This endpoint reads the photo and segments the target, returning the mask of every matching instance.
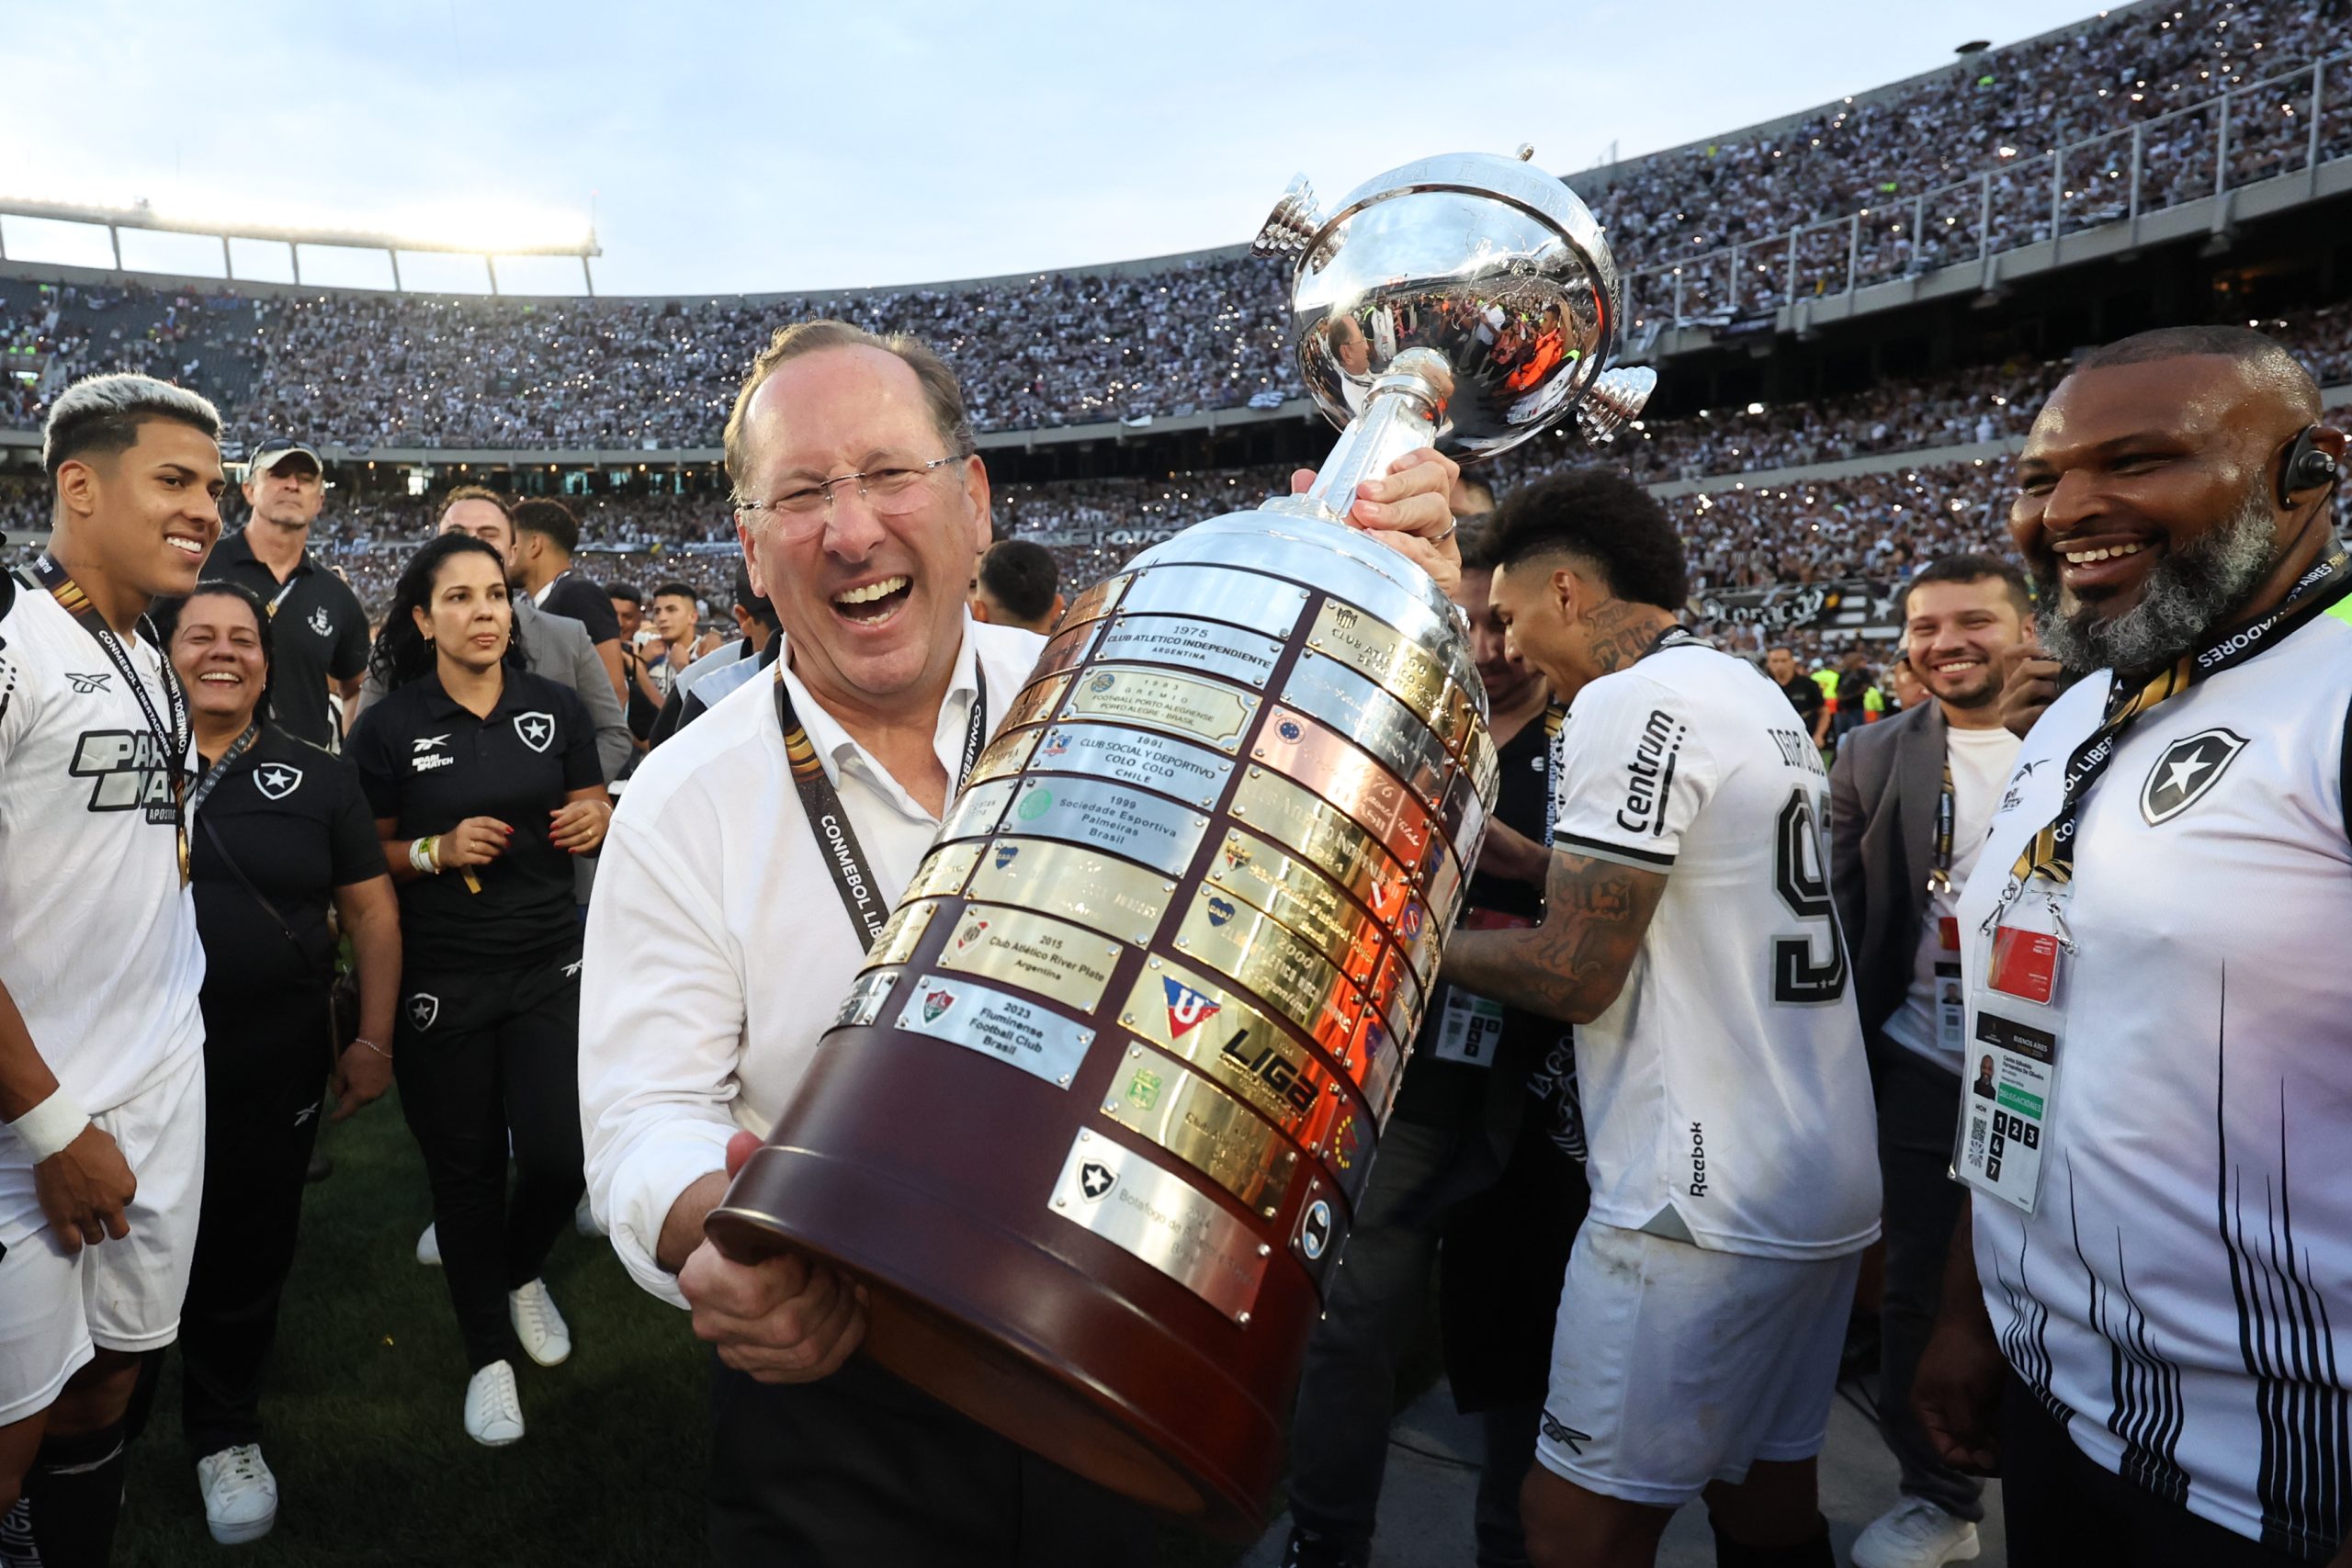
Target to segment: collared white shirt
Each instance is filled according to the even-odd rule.
[[[588,1184],[594,1210],[629,1272],[650,1292],[684,1306],[674,1279],[654,1260],[662,1223],[678,1197],[699,1178],[723,1169],[726,1143],[738,1130],[764,1134],[800,1081],[865,953],[863,935],[843,908],[792,782],[768,678],[748,682],[645,760],[608,829],[586,933],[580,1021],[581,1100]],[[788,649],[777,661],[795,707],[842,798],[882,897],[895,904],[933,842],[939,824],[814,700],[789,669]],[[991,731],[1018,694],[1046,640],[1035,634],[967,618],[956,669],[934,729],[934,751],[952,779],[961,763],[978,672],[984,672]]]

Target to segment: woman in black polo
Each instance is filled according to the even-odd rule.
[[[580,940],[571,857],[595,852],[610,816],[592,721],[574,693],[525,670],[500,556],[481,540],[452,533],[424,545],[403,570],[371,660],[387,694],[365,711],[350,742],[400,894],[404,956],[395,1055],[403,1109],[428,1167],[440,1252],[472,1372],[464,1405],[467,1433],[489,1447],[514,1442],[525,1431],[511,1357],[517,1346],[543,1367],[566,1359],[571,1338],[538,1274],[583,1189],[576,1066]],[[511,1201],[505,1177],[510,1145],[516,1170]]]
[[[387,1091],[392,1081],[392,1029],[401,964],[398,908],[376,829],[356,771],[346,761],[282,731],[267,718],[274,661],[269,616],[249,589],[217,581],[200,585],[158,631],[187,695],[201,771],[190,795],[192,891],[208,966],[200,999],[205,1022],[206,1155],[199,1226],[178,1339],[184,1364],[183,1417],[211,1535],[224,1544],[254,1540],[271,1530],[278,1503],[276,1481],[261,1453],[260,1388],[296,1244],[304,1179],[331,1072],[341,1119]],[[334,943],[327,919],[331,906],[352,941],[360,993],[360,1036],[338,1054],[330,1014]]]

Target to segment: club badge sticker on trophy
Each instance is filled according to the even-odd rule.
[[[1258,250],[1291,259],[1292,346],[1311,397],[1341,433],[1309,491],[1195,524],[1079,594],[996,728],[793,1098],[708,1223],[715,1242],[737,1258],[797,1249],[848,1271],[870,1298],[865,1354],[965,1414],[1102,1484],[1235,1538],[1255,1534],[1283,1460],[1282,1415],[1345,1243],[1498,788],[1498,765],[1464,617],[1417,563],[1347,521],[1358,486],[1419,447],[1475,463],[1576,417],[1596,437],[1634,416],[1653,377],[1610,367],[1624,316],[1617,272],[1596,223],[1567,186],[1520,159],[1460,153],[1407,165],[1363,184],[1324,213],[1301,182],[1263,225]]]

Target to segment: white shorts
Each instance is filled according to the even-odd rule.
[[[1577,1235],[1565,1280],[1536,1457],[1552,1472],[1589,1491],[1648,1506],[1674,1508],[1697,1497],[1712,1480],[1738,1483],[1753,1461],[1792,1461],[1815,1456],[1823,1445],[1860,1265],[1860,1253],[1829,1259],[1784,1259],[1724,1252],[1588,1220]]]
[[[0,1427],[48,1409],[71,1376],[93,1358],[94,1346],[137,1353],[169,1346],[176,1336],[198,1224],[204,1160],[205,1100],[202,1053],[190,1051],[182,1065],[122,1105],[91,1118],[117,1142],[137,1181],[136,1194],[124,1212],[130,1235],[68,1254],[59,1244],[38,1203],[31,1168],[12,1139],[0,1154]]]

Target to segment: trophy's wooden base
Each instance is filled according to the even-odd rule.
[[[962,1192],[794,1146],[768,1145],[752,1156],[707,1232],[728,1255],[748,1261],[790,1248],[819,1257],[868,1287],[870,1316],[864,1351],[893,1372],[1014,1442],[1110,1490],[1189,1520],[1221,1539],[1247,1541],[1263,1529],[1263,1506],[1279,1476],[1284,1412],[1261,1402],[1268,1393],[1287,1403],[1295,1365],[1272,1388],[1248,1381],[1254,1361],[1212,1341],[1250,1337],[1152,1271],[1119,1255],[1076,1264],[1050,1244],[1092,1242],[1030,1200],[1037,1234],[1027,1234],[975,1207],[969,1181]],[[1294,1361],[1304,1325],[1264,1323],[1255,1339]],[[1194,1320],[1209,1344],[1168,1326]]]

